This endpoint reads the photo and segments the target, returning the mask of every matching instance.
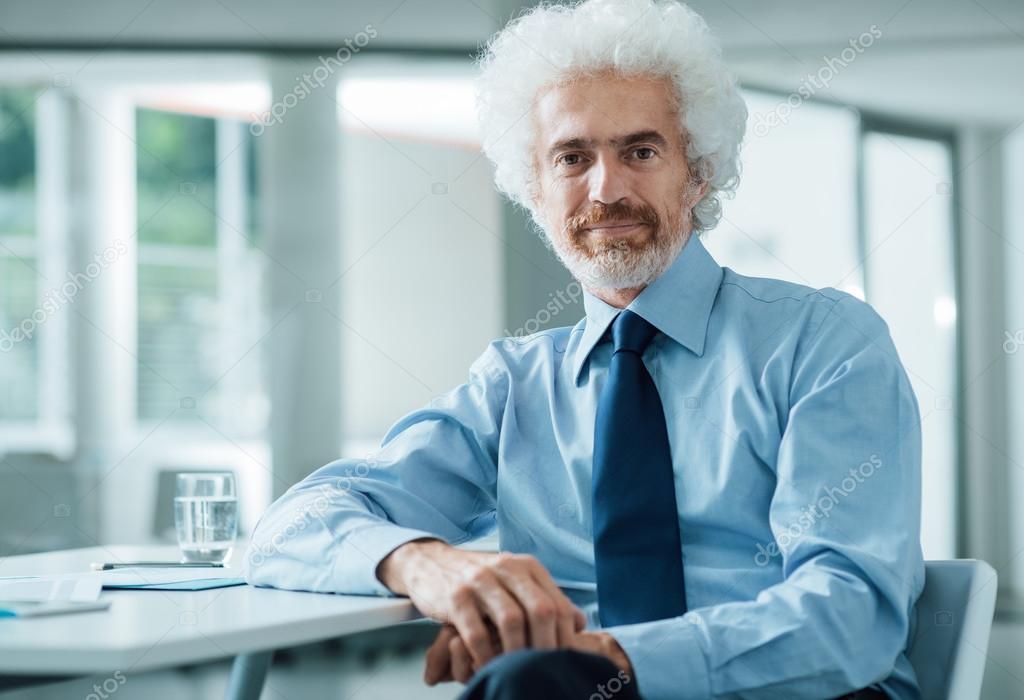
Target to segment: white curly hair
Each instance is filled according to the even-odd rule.
[[[739,154],[748,112],[734,79],[722,61],[720,47],[701,16],[680,2],[649,0],[589,0],[570,5],[540,4],[514,20],[490,40],[478,61],[477,108],[484,152],[495,165],[495,180],[499,189],[513,201],[527,208],[537,221],[533,200],[538,186],[533,161],[533,103],[540,89],[568,78],[605,71],[669,78],[675,86],[682,132],[687,138],[687,158],[692,175],[708,183],[708,191],[693,209],[693,230],[699,233],[712,229],[721,217],[721,198],[735,192],[740,176]]]

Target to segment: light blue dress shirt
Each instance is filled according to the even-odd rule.
[[[904,653],[913,632],[915,602],[923,587],[924,569],[920,545],[920,418],[916,400],[884,322],[870,306],[843,292],[739,275],[715,262],[695,235],[668,269],[629,306],[661,331],[643,355],[663,401],[672,451],[688,611],[679,618],[608,628],[631,658],[640,692],[646,700],[733,697],[830,698],[878,683],[894,698],[919,698],[915,675]],[[376,564],[404,541],[430,536],[461,544],[497,527],[501,550],[535,555],[597,627],[591,500],[591,469],[596,407],[608,372],[612,345],[601,338],[619,311],[587,293],[585,318],[574,326],[493,342],[471,368],[468,382],[399,420],[367,460],[338,460],[316,471],[272,504],[255,530],[247,564],[249,583],[292,589],[388,595],[375,576]]]

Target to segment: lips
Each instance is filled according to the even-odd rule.
[[[583,230],[587,232],[597,232],[608,235],[614,235],[618,233],[625,233],[635,228],[649,225],[641,221],[635,221],[633,222],[603,222],[596,225],[587,226]]]

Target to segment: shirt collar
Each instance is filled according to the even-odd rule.
[[[627,308],[638,314],[667,336],[686,347],[699,357],[703,355],[710,314],[723,277],[723,270],[708,252],[697,235],[692,235],[676,259],[663,274],[646,287]],[[573,377],[577,385],[589,355],[604,335],[608,327],[621,310],[584,291],[585,326],[574,356]]]

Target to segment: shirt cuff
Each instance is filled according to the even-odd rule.
[[[698,627],[684,617],[611,627],[602,629],[615,638],[630,659],[639,693],[645,700],[704,700],[711,696],[710,679],[706,657],[698,638]]]
[[[377,578],[376,571],[380,562],[401,545],[417,539],[429,538],[445,541],[443,537],[430,532],[388,524],[369,526],[350,532],[344,537],[341,545],[334,554],[332,569],[335,590],[349,593],[393,596],[396,595]]]

